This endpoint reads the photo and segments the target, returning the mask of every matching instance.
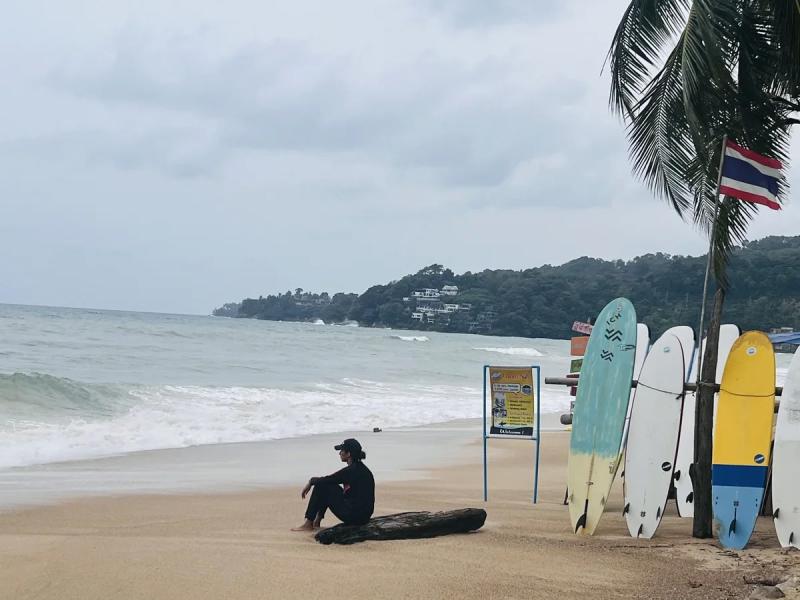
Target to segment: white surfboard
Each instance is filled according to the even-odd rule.
[[[800,461],[800,348],[793,357],[783,389],[775,431],[772,472],[772,495],[773,517],[778,538],[782,547],[800,547],[800,479],[797,466]]]
[[[650,331],[648,325],[641,323],[637,323],[637,339],[634,364],[633,379],[637,381],[650,347]],[[627,441],[630,418],[631,412],[633,408],[634,391],[632,388],[623,432],[622,443],[620,449],[620,455],[624,452]]]
[[[695,393],[687,393],[685,398],[680,430],[680,436],[676,461],[674,485],[676,490],[676,500],[679,516],[692,519],[694,515],[693,502],[693,488],[689,472],[689,468],[694,458],[694,438],[696,402]],[[720,332],[715,383],[720,383],[729,352],[740,333],[739,327],[732,324],[723,324],[720,328]],[[695,348],[694,357],[688,374],[687,381],[695,382],[701,352],[705,351],[705,338],[700,348]]]
[[[685,325],[681,326],[675,326],[670,328],[663,333],[675,335],[682,344],[685,368],[685,380],[688,381],[692,368],[692,362],[694,359],[696,340],[694,330],[688,326]]]
[[[686,373],[683,347],[678,337],[670,333],[664,333],[654,344],[647,356],[640,374],[635,394],[635,402],[631,416],[625,463],[625,501],[624,513],[630,534],[634,537],[651,538],[659,525],[666,505],[674,469],[683,401],[683,390]]]

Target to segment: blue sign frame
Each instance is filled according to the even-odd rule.
[[[535,505],[538,500],[538,482],[541,432],[540,428],[541,418],[541,367],[533,364],[529,367],[520,367],[493,365],[484,365],[483,370],[483,476],[484,502],[488,501],[488,437],[501,437],[506,438],[514,436],[491,436],[487,434],[487,376],[489,368],[529,368],[535,372],[536,387],[535,426],[535,436],[531,438],[526,437],[520,439],[533,439],[535,443],[534,474],[533,493],[532,501]]]

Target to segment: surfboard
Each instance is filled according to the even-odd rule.
[[[745,548],[755,526],[763,497],[770,457],[774,406],[775,380],[775,358],[772,344],[764,333],[750,330],[739,337],[732,347],[724,369],[718,401],[717,418],[714,432],[712,458],[712,492],[714,519],[719,541],[723,547],[733,549]]]
[[[633,305],[626,298],[617,298],[606,305],[599,315],[588,342],[580,377],[574,411],[567,472],[569,512],[573,531],[583,535],[592,535],[602,515],[619,462],[619,452],[630,393],[636,349],[636,317]]]
[[[625,502],[623,511],[630,534],[634,537],[651,538],[660,524],[667,502],[674,468],[683,400],[686,371],[683,347],[679,338],[668,331],[656,341],[649,353],[639,376],[630,424],[625,463]]]
[[[638,323],[637,328],[636,347],[635,354],[633,375],[632,380],[638,379],[640,373],[646,357],[650,348],[650,331],[648,326],[642,323]],[[627,411],[623,433],[623,437],[620,449],[620,456],[624,452],[627,439],[631,412],[633,407],[634,390],[632,389]]]
[[[638,322],[637,327],[636,347],[634,363],[633,380],[637,380],[641,371],[643,365],[650,348],[650,333],[649,326]],[[625,453],[629,432],[630,419],[634,401],[635,390],[631,389],[627,411],[623,431],[623,435],[619,453],[620,458],[617,464],[622,465],[623,494],[626,486],[624,469],[625,457]]]
[[[690,466],[694,459],[694,441],[696,398],[695,393],[687,393],[684,402],[674,477],[674,484],[676,491],[676,500],[679,516],[686,518],[693,518],[694,514],[693,501],[693,487],[689,471]],[[718,357],[715,382],[721,383],[722,375],[730,350],[740,333],[738,326],[731,324],[723,324],[720,328],[718,351]],[[689,363],[690,367],[687,377],[687,381],[695,381],[700,354],[705,351],[705,338],[700,348],[694,350],[693,360]]]
[[[776,423],[772,472],[772,495],[773,517],[777,535],[782,547],[800,547],[800,483],[797,466],[800,461],[800,349],[793,357],[783,389]]]

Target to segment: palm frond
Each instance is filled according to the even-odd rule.
[[[613,38],[606,60],[610,67],[612,81],[609,102],[614,111],[631,117],[633,107],[659,61],[665,45],[678,35],[683,27],[689,0],[633,0],[625,11]]]
[[[666,199],[675,211],[683,217],[692,204],[691,195],[685,181],[685,174],[694,149],[684,108],[681,63],[684,40],[682,35],[659,72],[647,87],[642,98],[632,109],[632,115],[628,129],[631,156],[634,171],[656,195]]]
[[[746,239],[747,226],[757,212],[755,205],[739,201],[733,198],[726,197],[720,206],[718,218],[713,243],[713,272],[717,285],[727,290],[731,284],[727,275],[727,268],[730,258],[735,247],[742,244]]]
[[[717,182],[722,141],[725,136],[752,150],[778,159],[788,166],[791,125],[800,123],[800,0],[635,0],[630,3],[616,31],[607,59],[611,67],[610,106],[628,121],[629,148],[634,171],[658,197],[664,198],[684,218],[691,217],[699,228],[711,232],[717,205]],[[727,287],[726,266],[733,248],[745,240],[748,223],[757,214],[758,206],[728,198],[720,204],[713,236],[715,278],[720,286]],[[674,38],[674,46],[661,64],[664,48]],[[779,188],[779,198],[786,194],[785,184]]]
[[[685,109],[691,128],[695,133],[695,142],[698,150],[702,150],[706,145],[712,131],[707,131],[707,126],[715,113],[713,100],[728,96],[735,86],[730,70],[730,58],[733,39],[730,34],[733,24],[739,22],[734,0],[693,0],[686,22],[681,63]]]
[[[778,93],[782,95],[786,94],[796,98],[800,97],[800,0],[760,0],[759,4],[767,5],[766,9],[772,13],[772,18],[769,29],[774,32],[776,47],[780,56],[780,68],[778,80],[782,85]]]

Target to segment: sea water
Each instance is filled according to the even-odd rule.
[[[8,305],[0,305],[0,469],[110,456],[148,450],[290,438],[326,433],[429,424],[482,416],[483,365],[541,365],[543,376],[564,376],[569,366],[569,343],[564,340],[529,339],[375,329],[310,323],[293,323],[181,315]],[[568,410],[570,398],[564,387],[542,386],[542,412],[556,413]]]

